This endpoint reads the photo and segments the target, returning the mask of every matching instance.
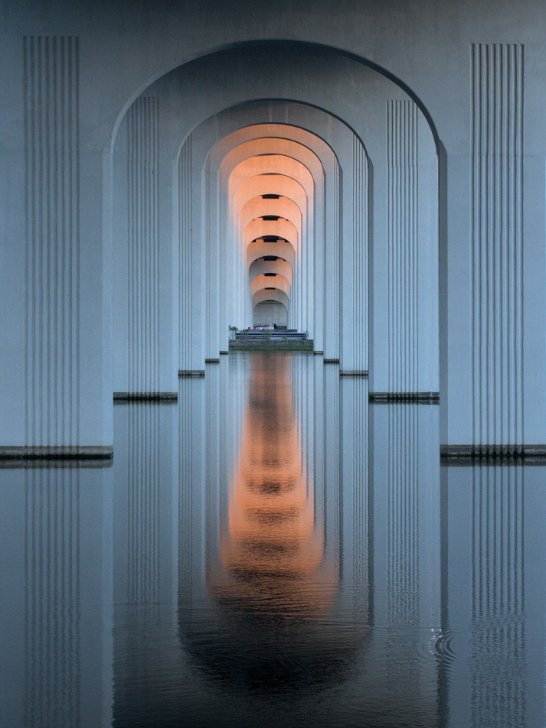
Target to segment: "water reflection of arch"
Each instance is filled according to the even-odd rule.
[[[323,365],[313,357],[289,357],[272,362],[272,357],[258,355],[250,360],[252,386],[241,384],[242,364],[249,365],[249,358],[230,359],[234,375],[218,393],[232,404],[207,403],[212,414],[234,408],[219,427],[230,426],[232,417],[242,421],[241,439],[235,446],[235,459],[230,462],[230,488],[215,466],[207,485],[208,491],[202,502],[212,504],[203,530],[203,516],[193,512],[191,530],[200,544],[196,551],[207,558],[196,567],[187,562],[187,568],[194,571],[193,587],[181,591],[180,631],[184,647],[207,677],[252,692],[281,688],[286,694],[345,680],[345,670],[358,659],[369,632],[369,612],[355,605],[351,583],[354,570],[349,566],[347,585],[341,584],[340,558],[340,538],[352,542],[353,517],[342,530],[339,526],[341,502],[334,492],[339,486],[334,474],[339,468],[338,416],[332,416],[332,409],[339,410],[339,379],[333,369],[325,382]],[[271,399],[278,403],[272,430],[260,423],[261,413],[272,411]],[[282,442],[280,467],[285,479],[275,480],[271,466]],[[317,417],[323,421],[327,412],[332,425],[317,424]],[[369,601],[369,586],[358,592]],[[203,568],[207,581],[199,584],[199,572]],[[313,442],[309,457],[301,448]],[[314,458],[325,464],[307,468]],[[279,545],[274,530],[285,539]],[[343,553],[349,553],[349,546],[341,548]],[[358,561],[370,554],[359,554]]]

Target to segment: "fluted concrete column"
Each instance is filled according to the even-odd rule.
[[[159,102],[156,98],[140,97],[128,112],[128,277],[128,383],[130,392],[155,392],[159,390],[159,282],[158,277],[159,255],[158,184],[159,140]]]
[[[536,109],[534,75],[525,73],[523,45],[479,43],[468,47],[470,67],[467,95],[470,117],[467,153],[446,155],[447,218],[446,293],[441,333],[444,340],[443,379],[447,401],[447,418],[443,423],[442,440],[447,457],[531,454],[544,451],[546,422],[542,416],[546,395],[543,385],[545,368],[546,294],[544,283],[544,233],[536,218],[536,205],[544,196],[545,183],[543,155],[535,127],[530,122],[526,102]]]
[[[351,135],[352,173],[349,180],[342,179],[342,202],[343,214],[342,227],[340,311],[340,369],[347,373],[364,373],[368,371],[368,307],[369,289],[368,270],[369,220],[370,216],[369,209],[370,202],[368,185],[369,181],[368,160],[365,149],[356,135]]]
[[[78,288],[80,247],[79,196],[80,189],[79,142],[79,41],[77,37],[24,37],[25,92],[26,220],[27,247],[26,296],[26,427],[25,442],[29,445],[79,445],[79,292]]]
[[[194,187],[193,156],[193,141],[190,135],[183,144],[178,160],[178,211],[180,250],[179,267],[179,335],[180,339],[179,370],[192,371],[203,370],[205,356],[206,296],[206,278],[204,269],[206,252],[200,242],[200,229],[197,223],[201,216],[201,202]]]
[[[102,181],[102,159],[81,136],[81,104],[79,39],[75,36],[34,36],[23,37],[21,80],[21,117],[12,142],[15,146],[5,160],[12,202],[5,210],[11,240],[18,241],[5,268],[8,275],[3,283],[3,290],[11,299],[6,309],[13,312],[13,330],[3,350],[7,360],[19,351],[20,364],[7,367],[5,381],[13,401],[9,407],[8,428],[2,437],[4,444],[17,446],[30,455],[38,453],[37,448],[49,448],[49,453],[107,455],[111,453],[110,429],[104,421],[103,403],[104,383],[93,376],[97,370],[103,371],[104,342],[100,341],[94,349],[89,345],[96,332],[102,330],[104,301],[100,300],[103,264],[98,243],[102,208],[95,204],[94,186]],[[99,300],[92,314],[80,303],[93,284]],[[88,215],[82,212],[82,202],[91,194],[89,208],[93,210],[94,222],[87,228]],[[20,324],[15,325],[16,315],[21,317]],[[18,166],[10,172],[12,162]]]
[[[519,45],[489,44],[473,44],[472,51],[471,224],[472,246],[472,301],[473,443],[478,444],[509,444],[519,447],[523,442],[523,184],[523,47]]]
[[[396,398],[437,397],[439,388],[438,313],[438,246],[436,174],[436,155],[430,130],[416,104],[407,98],[386,101],[386,150],[387,162],[385,171],[386,199],[381,196],[381,179],[377,179],[374,194],[384,207],[384,238],[380,227],[374,236],[374,309],[375,313],[373,337],[375,351],[372,396],[383,399]]]

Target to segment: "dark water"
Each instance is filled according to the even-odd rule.
[[[373,728],[540,728],[544,727],[546,469],[538,466],[440,467],[438,406],[425,405],[368,405],[367,379],[340,377],[338,368],[310,355],[234,354],[207,368],[207,378],[181,380],[179,405],[116,405],[114,468],[2,470],[1,558],[2,562],[1,725],[12,728],[147,727],[359,726]]]

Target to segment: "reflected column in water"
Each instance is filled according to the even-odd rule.
[[[541,725],[544,721],[543,656],[544,652],[544,484],[545,468],[505,465],[445,468],[447,485],[446,502],[448,528],[447,583],[449,627],[453,636],[454,658],[451,665],[449,683],[450,726],[463,725],[475,728],[506,728]]]
[[[3,498],[1,516],[0,550],[3,597],[0,608],[0,620],[3,634],[0,667],[2,678],[1,714],[2,725],[17,727],[52,726],[59,728],[110,724],[112,646],[111,639],[111,564],[112,560],[111,475],[109,468],[45,467],[14,470],[0,469],[0,481]],[[87,695],[94,695],[90,703]]]
[[[370,495],[368,474],[369,464],[368,427],[368,379],[361,377],[342,377],[341,382],[341,424],[339,436],[341,451],[341,462],[343,486],[343,513],[342,554],[343,573],[342,590],[347,607],[360,622],[363,634],[367,634],[372,620],[372,606],[371,561],[373,545],[372,537],[373,529],[370,520]]]
[[[159,697],[152,687],[158,675],[165,674],[170,677],[169,668],[178,662],[176,606],[177,601],[178,487],[176,454],[177,438],[177,406],[170,404],[133,403],[114,406],[114,419],[116,451],[114,462],[114,513],[115,555],[114,559],[115,639],[115,679],[114,726],[119,727],[133,725],[151,725],[158,710]],[[162,707],[166,716],[175,714],[174,706],[164,699]]]
[[[436,638],[441,628],[440,492],[438,407],[427,405],[403,404],[371,405],[373,429],[374,575],[374,645],[373,656],[377,669],[376,698],[391,706],[393,716],[404,716],[410,725],[434,726],[438,725],[438,668],[434,650]]]
[[[205,524],[206,474],[207,452],[205,404],[206,390],[206,381],[201,378],[184,378],[180,380],[179,401],[179,490],[180,494],[179,515],[179,598],[185,603],[191,604],[199,591],[203,589]]]

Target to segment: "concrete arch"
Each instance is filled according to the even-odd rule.
[[[301,233],[301,212],[297,205],[293,201],[286,197],[281,197],[277,200],[273,199],[264,199],[261,197],[256,197],[251,199],[243,205],[240,211],[239,216],[240,225],[243,227],[253,220],[263,216],[277,216],[286,219],[293,223],[296,228],[299,236]]]
[[[269,324],[274,323],[278,325],[285,326],[288,324],[288,311],[284,303],[270,299],[267,299],[256,304],[253,308],[253,324]]]
[[[302,215],[306,215],[308,207],[308,200],[305,188],[296,180],[288,176],[275,174],[266,174],[251,177],[246,179],[238,186],[233,198],[234,209],[239,210],[247,202],[251,199],[264,194],[272,193],[287,197],[295,203],[302,213]]]
[[[313,305],[313,281],[307,281],[306,298],[299,300],[296,295],[294,299],[295,304],[294,311],[306,311],[323,312],[328,316],[331,323],[330,330],[334,331],[336,326],[340,327],[338,323],[342,320],[339,316],[338,310],[339,302],[339,295],[347,296],[345,292],[351,287],[346,285],[339,286],[339,279],[338,272],[329,268],[327,277],[324,268],[318,273],[316,280],[320,282],[325,281],[335,281],[339,288],[339,294],[330,298],[334,305],[325,307]],[[211,348],[207,355],[214,355],[214,349],[218,349],[218,342],[214,347],[214,342],[220,341],[219,332],[227,328],[225,318],[229,309],[218,306],[218,314],[209,307],[210,313],[207,320],[206,331],[210,332],[209,341]],[[371,145],[374,150],[377,159],[385,157],[384,151],[379,143],[375,143],[380,141],[384,134],[384,128],[383,119],[376,118],[370,126],[370,120],[373,116],[373,114],[368,117],[362,117],[360,124],[365,127],[366,123],[371,130],[373,126],[373,133],[375,136]],[[208,290],[214,290],[214,284],[222,286],[222,277],[225,271],[230,271],[229,275],[232,275],[231,271],[235,271],[236,264],[235,260],[230,261],[226,260],[222,262],[222,256],[224,254],[220,249],[220,254],[218,257],[218,262],[219,266],[217,271],[213,268],[210,272],[210,280],[215,282]],[[315,121],[315,113],[318,117],[325,111],[319,111],[319,106],[323,109],[327,109],[329,105],[322,102],[318,104],[316,98],[313,102],[306,98],[305,103],[309,111],[309,118],[314,122],[310,125],[311,129]],[[365,234],[360,231],[365,230],[365,220],[358,223],[357,231],[353,231],[352,239],[359,241],[355,246],[355,250],[358,250],[359,257],[362,251],[366,246],[365,242],[363,245]],[[353,159],[362,158],[364,162],[358,161],[357,167],[359,170],[364,169],[363,175],[363,179],[359,181],[357,189],[362,190],[366,189],[367,182],[365,168],[365,159],[361,153],[357,152],[353,149],[349,154],[353,154]],[[212,175],[216,174],[211,166],[204,174],[204,178],[206,186],[205,188],[210,190],[218,183],[216,178]],[[379,109],[384,109],[385,95],[383,95],[380,105],[373,101],[373,92],[369,98],[370,104],[370,109],[375,109],[374,114]],[[243,122],[242,126],[251,119],[244,120],[243,114],[245,113],[249,103],[248,95],[245,99],[245,111],[237,112],[235,110],[234,115],[239,113],[239,123]],[[378,210],[379,214],[375,211],[373,217],[380,225],[385,216],[383,210]],[[340,265],[339,260],[350,261],[351,257],[344,254],[340,260],[336,255],[332,260],[335,265]],[[353,276],[355,291],[354,295],[358,295],[361,302],[363,298],[361,294],[357,294],[359,277]],[[371,201],[364,196],[353,207],[362,207]],[[334,230],[339,230],[339,223],[336,223],[336,217],[328,215],[328,219],[331,221]],[[315,211],[307,209],[307,221],[313,221],[315,218]],[[387,288],[379,281],[374,286],[374,291],[383,291]],[[350,335],[346,337],[343,335],[343,341],[349,341],[349,345],[348,354],[351,355],[350,344],[354,337]],[[378,304],[375,308],[376,311],[381,312],[387,310],[380,300]],[[382,334],[374,338],[375,344],[381,344],[384,337]],[[339,186],[341,182],[334,173],[333,181],[334,187]],[[378,184],[376,189],[380,189],[384,187],[383,182],[379,177],[377,178]],[[351,168],[350,163],[345,166],[345,172],[342,179],[346,180],[347,171]],[[288,104],[284,102],[274,102],[279,104],[279,109],[284,105],[292,106],[293,101]],[[380,243],[378,250],[382,250],[383,243],[380,236],[376,236]],[[344,310],[353,310],[352,303],[348,306],[344,303]],[[322,132],[323,139],[329,136],[324,134],[325,127],[319,131],[319,138]],[[378,326],[374,323],[377,331],[381,332],[385,330],[383,326]],[[313,329],[313,324],[310,326],[302,321],[302,327]],[[255,96],[251,96],[250,103],[258,103]],[[378,354],[379,360],[384,358],[384,354],[378,350]],[[364,310],[364,304],[359,302],[358,306],[360,310]],[[199,137],[197,134],[195,138],[191,140],[192,148],[194,143]],[[238,304],[235,302],[231,305],[234,312]],[[271,103],[269,100],[264,108],[271,108]],[[366,265],[359,263],[358,267],[359,271],[363,270],[362,265]],[[303,266],[298,265],[295,267],[299,270],[303,270]],[[366,317],[359,316],[359,321],[366,320]],[[343,239],[351,240],[351,234],[349,230],[349,236]],[[346,127],[350,128],[352,123],[349,118],[349,122]],[[216,254],[211,254],[209,259],[213,260]],[[321,265],[322,256],[319,256],[319,260],[318,265]],[[366,280],[366,276],[360,276],[360,280]],[[315,340],[319,343],[319,336],[315,336]],[[303,293],[303,289],[299,287],[299,293]],[[430,307],[421,307],[421,310],[425,310]],[[351,271],[347,271],[347,276],[351,275]],[[228,298],[232,295],[228,289]],[[195,84],[195,77],[191,82]],[[362,135],[359,131],[359,135],[362,139]],[[306,266],[306,270],[312,269]],[[215,333],[215,326],[218,328]],[[361,121],[366,121],[363,125]],[[352,321],[356,320],[355,316]],[[208,239],[214,239],[214,235],[213,237]],[[317,270],[316,265],[314,270]],[[231,315],[228,316],[231,320]],[[313,335],[316,332],[312,331]],[[272,190],[266,190],[270,192]],[[338,214],[340,208],[338,208]],[[350,262],[346,265],[350,265]],[[224,297],[222,300],[226,300]]]
[[[288,124],[286,128],[287,133],[285,138],[277,135],[269,137],[266,132],[235,144],[235,135],[228,135],[231,137],[229,151],[223,155],[222,168],[234,171],[239,163],[258,157],[272,157],[278,155],[300,162],[306,167],[316,180],[323,172],[321,161],[318,155],[306,144],[291,138]],[[312,135],[307,131],[307,138]]]
[[[262,289],[253,294],[252,299],[252,305],[253,307],[262,302],[269,300],[277,301],[283,304],[288,312],[290,307],[290,301],[288,295],[284,291],[274,288],[276,289]]]
[[[252,296],[259,291],[273,287],[283,291],[290,300],[291,286],[287,278],[280,274],[278,274],[273,277],[269,277],[263,274],[260,274],[250,280],[250,290]]]
[[[314,295],[313,290],[320,290],[321,285],[312,271],[317,271],[314,259],[322,260],[326,240],[324,222],[334,219],[330,196],[325,196],[325,171],[320,159],[310,148],[311,134],[307,132],[307,144],[290,139],[290,133],[287,127],[285,136],[257,137],[241,142],[226,154],[222,161],[220,169],[222,173],[232,167],[230,178],[230,191],[233,178],[238,172],[245,176],[258,168],[263,174],[275,169],[279,173],[285,172],[302,183],[307,193],[308,201],[312,200],[312,206],[309,206],[302,239],[300,240],[301,260],[296,269],[296,293],[291,312],[294,317],[293,326],[313,331],[319,346],[322,346],[323,307],[310,305]],[[337,242],[337,237],[333,229],[327,238]],[[318,214],[318,210],[324,210],[324,214]]]
[[[247,55],[257,48],[267,48],[270,52],[278,49],[286,57],[302,51],[315,55],[319,54],[330,60],[342,59],[378,74],[391,82],[414,101],[425,117],[439,146],[441,135],[438,131],[440,118],[449,128],[449,117],[441,103],[434,106],[431,98],[425,99],[426,94],[419,93],[419,87],[426,87],[426,83],[416,82],[423,69],[408,68],[406,54],[389,32],[385,34],[384,40],[378,48],[377,35],[372,32],[373,24],[362,28],[371,33],[362,50],[347,49],[346,43],[335,44],[331,42],[331,29],[326,30],[324,42],[307,39],[288,39],[284,37],[276,37],[277,32],[259,40],[249,40],[245,37],[235,40],[202,46],[190,53],[181,53],[178,42],[161,67],[152,74],[137,80],[127,80],[123,106],[115,106],[113,127],[107,127],[108,140],[113,146],[119,126],[132,103],[158,81],[184,67],[220,56],[221,58],[238,52]],[[156,47],[151,46],[151,50],[161,46],[165,53],[164,34]],[[429,8],[423,26],[424,30],[430,26]],[[438,14],[442,16],[443,10],[439,5]],[[335,117],[343,121],[342,117],[333,113]],[[393,57],[397,57],[397,63],[393,64]],[[201,38],[195,35],[198,45]],[[391,28],[390,20],[385,26]],[[313,26],[317,19],[314,13]],[[230,34],[234,30],[230,23]],[[202,37],[208,37],[205,32]],[[368,53],[373,48],[373,54]]]
[[[289,220],[267,221],[257,219],[249,223],[243,230],[241,242],[246,250],[247,247],[253,240],[262,238],[265,236],[277,236],[286,240],[291,243],[296,251],[298,250],[300,241],[298,232],[294,225]]]
[[[249,280],[252,281],[257,276],[267,273],[274,273],[278,275],[282,275],[289,283],[292,287],[293,270],[291,265],[285,260],[279,258],[275,261],[270,261],[259,259],[252,263],[249,268]]]
[[[223,171],[225,162],[221,154],[237,159],[246,154],[262,151],[264,144],[271,145],[265,149],[292,156],[308,168],[312,173],[314,184],[314,204],[311,214],[304,219],[309,222],[304,237],[312,244],[301,246],[301,263],[296,270],[298,278],[297,293],[293,310],[295,325],[311,332],[319,349],[327,348],[329,356],[337,357],[341,325],[337,316],[338,280],[335,262],[338,255],[332,253],[339,245],[339,226],[335,221],[340,218],[339,205],[340,195],[337,190],[339,178],[337,153],[314,131],[310,131],[311,123],[293,127],[286,119],[284,123],[264,123],[244,127],[233,132],[216,143],[210,153],[212,159],[223,160],[215,162]],[[360,343],[367,340],[367,316],[361,316],[358,311],[359,321],[364,321],[364,332],[350,333],[344,340],[350,357],[356,349],[359,354],[367,348]],[[335,267],[324,279],[324,259],[326,243],[330,246],[329,255]],[[316,291],[324,290],[324,294],[329,302],[327,306],[315,305],[313,301]],[[327,130],[342,129],[353,138],[352,134],[334,119],[328,117]],[[312,312],[312,318],[304,321],[297,317],[300,310]],[[353,168],[354,160],[352,155],[346,166]],[[350,216],[352,204],[345,204],[345,208]],[[357,276],[363,272],[357,273],[353,265],[350,275]],[[352,290],[347,286],[342,290],[350,295]],[[360,275],[359,281],[366,280],[367,276]],[[349,362],[348,368],[359,368]],[[330,180],[325,190],[326,177]]]
[[[261,175],[279,175],[294,179],[304,188],[309,196],[314,186],[313,176],[306,166],[294,158],[280,154],[263,154],[259,156],[249,157],[235,166],[229,175],[229,193],[235,200],[238,187],[247,179]],[[265,143],[268,140],[256,140]]]
[[[313,114],[315,111],[318,113],[320,109],[324,109],[328,112],[328,104],[324,104],[324,99],[320,100],[316,99],[312,101],[305,99],[305,103],[308,104],[308,107],[313,110]],[[217,336],[214,332],[214,321],[216,317],[211,315],[209,318],[206,329],[209,332],[211,332],[210,337],[211,335],[210,341],[212,347],[212,340],[217,338]],[[300,308],[304,308],[309,311],[309,310],[313,310],[317,313],[319,313],[323,310],[321,306],[314,306],[310,305],[311,301],[303,302],[302,300]],[[326,311],[330,316],[330,320],[333,322],[340,321],[335,307],[327,306]],[[251,100],[251,104],[256,98],[256,96],[252,94],[249,95],[245,95],[245,99],[241,99],[245,104],[249,104],[249,97]],[[330,111],[332,114],[333,118],[339,117],[338,108],[334,111],[331,107]],[[351,129],[352,120],[347,118],[343,117],[345,122],[347,122],[347,127]],[[352,341],[354,337],[351,335],[344,337],[344,341]],[[327,280],[336,281],[336,276],[330,275]],[[319,276],[319,280],[324,277],[324,273],[320,271]],[[320,346],[319,336],[317,334],[316,338],[317,342]],[[220,326],[221,329],[225,328],[222,322]],[[195,78],[196,77],[192,78],[192,83],[195,83]],[[213,272],[213,277],[217,277],[217,274]],[[209,355],[213,355],[213,351],[212,348]],[[344,285],[343,291],[348,290]],[[268,89],[268,93],[269,95],[272,89]],[[334,300],[338,301],[337,300],[337,296],[334,296]],[[360,137],[363,138],[363,135],[359,132]],[[362,120],[365,117],[357,117]],[[344,260],[348,260],[346,256],[344,256]],[[310,287],[308,287],[308,291],[312,291]],[[359,304],[360,308],[362,308],[362,304]],[[205,63],[206,67],[209,63]],[[275,96],[274,88],[273,92]],[[197,128],[196,124],[194,128]],[[360,320],[364,320],[361,317]],[[183,112],[186,113],[186,110]],[[222,313],[222,310],[219,311]]]
[[[294,268],[296,255],[294,247],[290,242],[284,241],[279,241],[276,243],[265,243],[259,240],[249,245],[246,250],[246,257],[247,267],[251,266],[253,262],[265,256],[275,255],[287,261],[290,265],[292,269]]]
[[[233,243],[231,249],[236,249],[241,238],[245,247],[257,237],[269,234],[278,235],[292,242],[296,250],[300,250],[301,239],[292,223],[286,220],[266,221],[259,219],[251,222],[247,227],[251,232],[246,229],[242,231],[238,222],[240,209],[247,200],[239,198],[239,189],[244,196],[246,187],[256,177],[270,178],[279,177],[296,182],[304,191],[307,202],[305,210],[300,206],[300,218],[306,221],[305,229],[312,233],[311,217],[315,195],[313,178],[307,168],[299,161],[287,156],[269,153],[272,143],[278,146],[278,140],[255,139],[251,144],[241,145],[232,150],[222,161],[220,168],[220,177],[227,182],[219,188],[225,190],[222,208],[229,211],[229,215],[223,218],[233,221],[230,226]],[[249,321],[252,314],[247,297],[243,296],[240,300],[243,308],[239,308],[245,320]],[[297,317],[302,308],[297,297],[296,302],[290,309],[291,317]],[[238,273],[239,288],[244,284],[243,271],[239,264]],[[301,283],[297,285],[296,291],[303,289]],[[258,156],[249,156],[258,152],[262,153]],[[243,254],[241,262],[245,259]]]
[[[343,341],[348,343],[348,349],[343,350],[348,352],[348,356],[351,356],[351,348],[355,348],[351,346],[351,342],[355,340],[355,337],[348,332],[348,335],[343,337]],[[382,304],[376,306],[376,311],[380,314],[385,311],[386,311],[386,307]],[[375,291],[386,291],[386,285],[383,284],[375,286]],[[381,214],[375,216],[375,220],[380,220],[384,217],[384,213],[380,210]],[[354,278],[354,286],[357,287],[359,286],[358,278]],[[342,290],[344,296],[349,287],[344,285]],[[363,181],[365,182],[360,184],[360,189],[364,189],[367,182]],[[379,360],[385,355],[378,350],[378,354]],[[382,342],[382,337],[376,337],[375,342]],[[339,320],[336,314],[332,315],[333,320]],[[326,312],[331,314],[331,310],[330,307],[327,307]],[[348,260],[349,262],[350,258],[344,255],[343,260]],[[357,232],[357,238],[363,234],[362,232]],[[364,230],[364,226],[361,225],[359,228],[360,231]],[[359,302],[359,308],[363,309],[363,304]],[[364,204],[368,201],[364,198],[361,203]],[[347,273],[348,276],[352,275],[350,269]],[[380,326],[380,330],[385,330],[384,326]],[[384,152],[381,152],[379,156],[384,156]],[[315,307],[315,310],[320,310],[320,307]],[[308,311],[311,307],[307,304]],[[352,304],[350,304],[350,308],[352,309]],[[433,308],[426,306],[431,310]],[[347,310],[347,306],[345,306],[345,310]],[[362,298],[360,295],[360,301]],[[361,168],[361,165],[358,167]],[[350,266],[350,263],[347,264]],[[335,279],[335,275],[333,278]]]

